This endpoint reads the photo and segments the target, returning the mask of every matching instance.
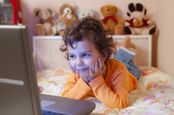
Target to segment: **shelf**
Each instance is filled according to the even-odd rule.
[[[9,3],[2,3],[4,4],[0,4],[1,7],[11,7],[13,6]]]
[[[116,39],[123,39],[127,36],[128,36],[132,39],[134,39],[145,38],[145,39],[153,37],[150,35],[112,35],[113,38]],[[110,37],[111,35],[107,35]]]
[[[150,35],[112,35],[112,38],[115,39],[123,39],[127,36],[128,36],[132,39],[136,39],[143,38],[145,39],[150,38],[151,40],[152,36]],[[62,39],[62,37],[60,36],[33,36],[33,38],[40,39]],[[111,35],[108,35],[109,38]]]
[[[13,24],[13,22],[9,21],[1,21],[0,24]]]

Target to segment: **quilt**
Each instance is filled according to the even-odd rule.
[[[96,106],[95,110],[90,114],[93,115],[143,115],[174,115],[174,76],[170,76],[161,71],[157,68],[151,67],[141,67],[142,77],[138,80],[138,84],[137,89],[130,92],[128,100],[128,107],[120,110],[116,108],[114,109],[107,108],[107,107],[94,97],[89,97],[85,99],[89,101],[95,102]],[[38,71],[37,74],[37,81],[40,93],[49,95],[60,96],[67,78],[68,72],[71,70],[67,70],[60,68],[53,68],[55,69],[42,70]]]

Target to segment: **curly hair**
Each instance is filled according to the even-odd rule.
[[[96,48],[101,54],[102,56],[106,56],[106,62],[109,59],[112,54],[113,52],[114,54],[113,47],[114,49],[113,41],[112,37],[108,37],[107,38],[106,33],[101,22],[98,20],[91,17],[86,17],[82,19],[77,23],[76,23],[72,29],[66,31],[65,37],[63,37],[64,45],[59,49],[63,52],[65,52],[67,53],[66,58],[69,59],[68,56],[67,50],[67,45],[71,45],[72,48],[74,48],[73,45],[74,42],[76,42],[80,41],[84,39],[87,39],[92,40],[93,43]]]

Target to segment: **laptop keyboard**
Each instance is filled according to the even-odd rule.
[[[64,115],[62,114],[56,113],[51,111],[41,110],[42,115]]]

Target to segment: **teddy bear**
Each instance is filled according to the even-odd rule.
[[[35,25],[35,27],[37,35],[42,36],[47,35],[51,35],[49,36],[53,35],[56,35],[57,31],[57,23],[55,19],[54,20],[54,15],[55,17],[56,13],[53,9],[49,8],[35,8],[33,11],[33,15],[40,18],[39,22]]]
[[[104,28],[107,32],[107,34],[112,35],[117,35],[124,34],[124,19],[122,17],[116,16],[118,12],[118,8],[116,6],[112,5],[104,5],[106,6],[102,6],[100,9],[100,13],[101,12],[104,18],[102,20],[103,26]]]
[[[67,29],[71,29],[76,22],[77,22],[77,18],[75,10],[75,8],[68,4],[64,4],[60,7],[59,12],[60,14],[58,19],[59,21],[58,28],[58,32],[60,36],[64,36],[65,34],[65,30]]]
[[[144,34],[142,35],[149,34],[154,34],[156,30],[156,27],[154,23],[147,15],[147,11],[145,7],[140,3],[135,3],[137,4],[131,3],[130,2],[128,6],[129,12],[127,12],[127,17],[128,15],[129,19],[125,21],[125,25],[124,30],[126,34],[134,34],[132,35],[139,34]]]
[[[93,9],[88,9],[84,10],[80,10],[78,13],[78,19],[80,20],[85,17],[91,17],[96,18],[96,11]]]
[[[140,69],[136,66],[133,60],[133,58],[136,54],[136,53],[134,50],[134,52],[130,49],[134,49],[135,50],[136,48],[135,44],[131,42],[131,41],[130,37],[126,36],[124,40],[122,42],[118,42],[118,41],[114,43],[114,47],[116,51],[116,55],[115,53],[114,58],[115,59],[121,62],[127,67],[128,71],[138,79],[141,77],[141,73]]]

